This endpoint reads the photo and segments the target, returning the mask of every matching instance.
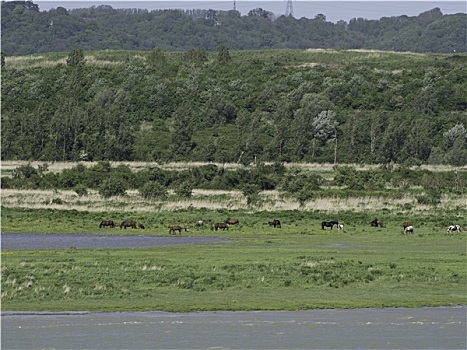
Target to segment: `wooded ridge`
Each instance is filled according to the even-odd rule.
[[[184,53],[164,52],[160,48],[150,51],[102,51],[86,52],[76,49],[68,53],[53,53],[23,57],[2,57],[1,154],[3,160],[73,161],[130,160],[149,162],[190,161],[249,164],[253,162],[363,163],[448,164],[460,166],[467,164],[466,130],[467,110],[467,54],[424,54],[345,50],[277,50],[231,51],[223,45],[214,53],[195,48]]]
[[[252,10],[244,17],[238,11],[194,10],[171,10],[115,9],[108,5],[70,10],[60,7],[41,12],[39,6],[31,1],[2,1],[1,8],[2,50],[7,56],[52,52],[68,52],[75,48],[86,50],[139,50],[150,51],[158,47],[165,51],[184,51],[201,48],[209,52],[215,52],[218,46],[223,45],[232,50],[332,48],[337,49],[370,49],[421,52],[465,52],[467,13],[444,15],[438,7],[417,16],[382,17],[379,21],[360,18],[334,23],[326,21],[326,14],[318,14],[313,19],[305,18],[296,19],[291,16],[279,16],[259,8]]]

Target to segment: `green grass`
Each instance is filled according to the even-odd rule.
[[[413,307],[466,304],[466,234],[446,234],[444,227],[436,225],[440,218],[431,216],[411,218],[416,226],[415,235],[403,235],[399,226],[402,217],[388,215],[387,228],[370,228],[363,213],[355,216],[355,223],[350,223],[351,213],[341,213],[347,222],[345,232],[321,230],[318,219],[322,214],[301,212],[269,213],[207,211],[157,212],[150,219],[149,229],[143,234],[156,235],[167,235],[166,224],[174,222],[190,222],[199,217],[213,220],[238,216],[241,225],[233,227],[227,232],[217,232],[207,229],[194,229],[183,235],[229,237],[231,242],[224,243],[133,249],[70,249],[2,251],[2,309],[50,311],[79,310],[108,311],[157,310],[184,312],[204,310],[292,310],[322,308]],[[142,234],[143,230],[98,229],[95,222],[102,214],[80,212],[44,211],[3,208],[2,213],[2,232],[79,232],[117,234]],[[267,219],[277,217],[283,221],[283,229],[274,229],[266,226]],[[75,227],[80,220],[83,226]],[[374,213],[367,215],[371,220]]]

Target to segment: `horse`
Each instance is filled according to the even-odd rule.
[[[281,228],[281,223],[280,221],[275,219],[275,220],[268,222],[269,227],[270,226],[273,226],[275,228]]]
[[[332,231],[334,225],[339,225],[338,221],[323,221],[321,224],[323,231],[325,228],[326,227],[330,227]]]
[[[404,230],[407,228],[405,227],[411,226],[413,225],[409,222],[403,222],[403,224],[402,225]]]
[[[404,227],[404,234],[411,233],[415,232],[414,231],[414,230],[413,226],[409,225],[409,226]]]
[[[224,232],[226,229],[229,230],[229,226],[224,222],[219,222],[221,223],[215,223],[211,229],[211,230],[215,230],[217,231],[218,229],[222,229]]]
[[[99,224],[99,228],[108,227],[114,228],[115,227],[115,223],[111,220],[107,221],[101,221],[100,226]]]
[[[447,232],[456,232],[454,231],[460,232],[461,230],[461,229],[460,225],[450,225],[447,230]]]
[[[182,226],[174,225],[169,227],[169,234],[171,234],[175,235],[176,233],[177,230],[181,236],[181,231],[183,230],[187,232],[189,231],[189,230],[188,226],[180,227]]]
[[[376,218],[375,219],[370,222],[372,223],[370,223],[372,227],[383,227],[383,221],[381,221]]]
[[[123,221],[120,225],[120,229],[124,228],[125,230],[128,227],[132,227],[130,228],[135,229],[137,228],[136,222],[135,222],[131,220],[127,221]]]
[[[196,222],[195,225],[196,227],[200,227],[204,226],[204,221],[200,220]]]
[[[344,230],[344,225],[342,224],[338,224],[337,227],[338,230]]]
[[[228,218],[225,222],[226,224],[233,225],[239,224],[239,220],[237,219],[232,219]]]
[[[137,226],[137,228],[141,229],[145,229],[145,228],[144,224],[140,223],[138,223]]]

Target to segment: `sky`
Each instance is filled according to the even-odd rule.
[[[313,18],[318,14],[324,14],[327,21],[336,22],[340,20],[348,21],[353,18],[379,19],[383,17],[402,16],[400,15],[415,16],[439,6],[443,14],[449,14],[462,12],[467,13],[466,1],[459,1],[439,0],[435,1],[417,0],[356,0],[338,0],[302,1],[292,0],[293,17],[298,18]],[[174,0],[170,1],[112,0],[82,0],[78,1],[64,0],[33,0],[39,7],[40,11],[46,11],[52,8],[63,7],[67,9],[80,8],[88,8],[92,6],[109,5],[115,9],[120,8],[145,8],[149,10],[164,9],[181,9],[185,10],[198,9],[229,10],[233,9],[234,0]],[[260,7],[279,16],[285,14],[287,0],[235,0],[236,9],[244,16],[251,10]]]

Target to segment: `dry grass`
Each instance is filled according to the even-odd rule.
[[[168,170],[184,170],[211,164],[222,168],[234,170],[235,169],[243,168],[244,166],[238,163],[221,163],[199,162],[177,162],[165,163],[149,162],[127,161],[116,162],[112,161],[110,163],[113,168],[119,165],[127,165],[131,170],[136,171],[146,169],[150,167],[159,167]],[[86,167],[92,167],[98,164],[98,162],[43,162],[35,161],[31,162],[25,161],[2,161],[0,167],[2,172],[12,171],[18,167],[29,164],[35,168],[42,164],[47,163],[50,172],[58,173],[66,169],[70,169],[81,163]],[[335,164],[329,163],[283,163],[286,168],[297,168],[302,170],[320,173],[325,172],[332,172]],[[434,172],[459,171],[467,171],[467,165],[461,167],[457,167],[448,165],[423,165],[419,166],[413,166],[409,168],[413,169],[428,170]],[[370,165],[354,164],[338,164],[338,166],[349,166],[353,167],[357,170],[366,170],[378,168],[381,164]],[[394,165],[395,169],[401,165]],[[270,162],[264,164],[274,164]]]
[[[74,191],[30,190],[20,190],[6,189],[1,191],[1,202],[4,207],[17,207],[39,209],[58,209],[99,212],[115,210],[129,212],[142,212],[169,211],[192,208],[213,210],[220,209],[238,210],[243,209],[251,209],[247,204],[246,199],[240,191],[219,191],[195,189],[191,198],[168,201],[152,201],[144,199],[140,196],[137,190],[127,191],[127,195],[123,197],[102,198],[96,191],[89,191],[88,195],[79,197]],[[302,206],[295,200],[291,198],[285,198],[279,191],[266,191],[261,193],[262,203],[252,209],[262,211],[300,210],[307,211],[312,211],[316,210],[329,212],[350,211],[360,212],[380,210],[384,209],[415,212],[425,212],[434,208],[430,206],[419,205],[414,197],[408,196],[401,199],[392,199],[366,196],[347,198],[330,197],[322,198],[317,198],[307,202]],[[440,210],[467,207],[467,198],[451,198],[445,195],[436,209]]]

